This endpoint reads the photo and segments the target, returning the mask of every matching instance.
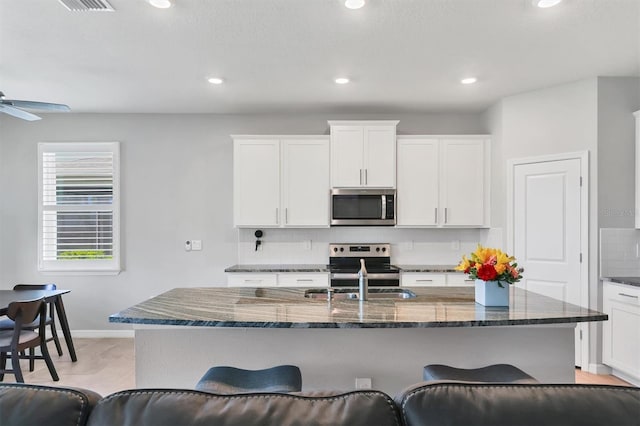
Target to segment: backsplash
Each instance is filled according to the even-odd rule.
[[[634,229],[604,228],[600,228],[600,277],[633,277],[640,276],[640,230]]]
[[[441,264],[454,265],[458,263],[462,255],[473,251],[479,242],[484,245],[499,245],[503,235],[500,229],[413,229],[374,227],[333,227],[318,229],[278,229],[262,228],[263,233],[262,243],[258,251],[255,250],[255,229],[238,229],[238,264],[328,264],[328,244],[333,243],[392,243],[392,264]]]

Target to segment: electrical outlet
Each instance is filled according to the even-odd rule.
[[[199,251],[202,250],[202,240],[192,240],[191,243],[191,250],[195,251]]]
[[[460,241],[458,240],[453,240],[451,243],[451,249],[454,250],[460,250]]]
[[[312,241],[310,240],[304,240],[304,249],[307,250],[311,250],[312,246]]]
[[[356,390],[367,389],[372,389],[372,382],[371,378],[356,378],[355,381],[355,388]]]
[[[192,244],[190,240],[187,240],[184,245],[185,252],[186,251],[191,251],[192,249]]]

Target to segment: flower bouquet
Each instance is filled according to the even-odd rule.
[[[504,284],[512,284],[519,281],[522,277],[523,268],[519,268],[514,257],[510,256],[498,249],[485,247],[483,247],[479,243],[477,249],[471,254],[469,259],[465,254],[460,263],[455,269],[468,274],[472,278],[476,280],[476,302],[486,306],[508,306],[508,302],[509,294],[508,289]]]

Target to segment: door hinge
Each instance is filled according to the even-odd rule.
[[[582,257],[583,257],[581,252],[579,255],[579,262],[582,263]]]

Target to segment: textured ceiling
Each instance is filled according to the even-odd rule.
[[[0,89],[10,98],[66,103],[76,112],[137,112],[214,113],[297,111],[324,112],[481,111],[504,96],[596,76],[640,76],[640,0],[568,0],[552,9],[536,9],[530,0],[368,0],[365,8],[355,11],[346,9],[340,0],[175,0],[175,6],[167,10],[155,9],[142,0],[109,0],[116,12],[69,12],[56,0],[0,0]],[[469,75],[477,76],[478,84],[463,87],[458,80]],[[349,76],[353,82],[342,87],[333,83],[335,76]],[[211,76],[222,76],[226,83],[216,87],[205,80]]]

